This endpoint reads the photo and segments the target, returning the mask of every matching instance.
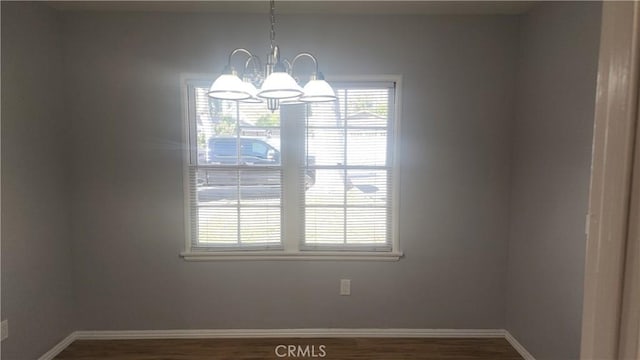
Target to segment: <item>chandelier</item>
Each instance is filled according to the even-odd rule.
[[[315,56],[307,52],[302,52],[298,54],[290,61],[285,58],[281,59],[280,49],[275,40],[275,1],[270,0],[270,51],[267,58],[267,63],[263,66],[260,58],[244,48],[236,48],[229,55],[227,64],[222,73],[212,84],[207,95],[213,98],[224,100],[233,100],[246,103],[261,103],[265,101],[269,110],[273,111],[286,104],[298,104],[333,101],[337,99],[334,91],[318,70],[318,63]],[[304,58],[311,59],[316,69],[310,76],[303,88],[294,76],[295,65],[299,60]],[[246,54],[246,59],[242,67],[241,79],[232,64],[232,57],[237,54]]]

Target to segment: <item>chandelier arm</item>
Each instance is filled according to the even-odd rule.
[[[313,75],[312,73],[312,77],[313,77],[317,76],[318,72],[318,62],[316,57],[310,53],[306,52],[301,52],[294,57],[291,63],[291,72],[292,76],[293,76],[295,65],[297,60],[301,58],[306,57],[310,58],[313,62],[315,66],[315,71]]]
[[[228,66],[231,67],[231,64],[232,58],[235,54],[239,53],[243,53],[249,56],[249,57],[253,57],[254,55],[248,50],[244,48],[236,48],[229,54],[228,61]]]
[[[286,58],[282,60],[283,64],[285,64],[287,72],[291,74],[292,72],[292,63]]]
[[[262,62],[259,56],[255,55],[251,55],[245,62],[243,74],[247,71],[248,65],[253,64],[254,73],[255,72],[260,72],[262,68]]]

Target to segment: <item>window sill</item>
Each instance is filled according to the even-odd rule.
[[[305,260],[346,261],[397,261],[404,255],[400,252],[335,252],[322,251],[304,252],[263,251],[230,251],[228,252],[184,252],[179,255],[186,261],[233,261],[237,260],[241,261],[250,260],[268,261],[275,260]]]

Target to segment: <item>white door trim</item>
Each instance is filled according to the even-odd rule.
[[[635,125],[637,120],[638,66],[638,22],[640,11],[639,2],[602,2],[602,25],[595,113],[594,140],[587,237],[581,355],[581,359],[619,359],[618,353],[623,282],[629,211],[629,205]]]
[[[640,111],[638,109],[635,142],[635,149],[630,200],[629,221],[629,225],[626,248],[626,253],[622,299],[622,307],[620,331],[619,352],[618,357],[621,359],[640,359]]]

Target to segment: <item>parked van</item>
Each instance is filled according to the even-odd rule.
[[[281,151],[263,139],[243,137],[211,137],[208,142],[208,148],[206,160],[206,164],[215,165],[234,165],[277,166],[281,165]],[[207,170],[201,168],[198,174],[198,186],[234,186],[240,181],[242,186],[258,186],[281,187],[280,172],[272,170],[249,170],[243,171],[239,180],[235,171]],[[305,176],[305,189],[310,188],[315,182],[315,170],[308,170]],[[240,156],[237,155],[240,149]],[[313,163],[313,159],[308,160]]]

